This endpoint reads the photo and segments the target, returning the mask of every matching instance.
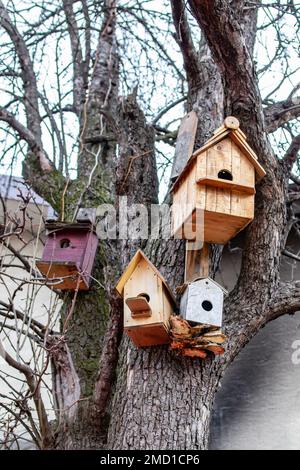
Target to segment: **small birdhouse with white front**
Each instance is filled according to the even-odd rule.
[[[257,156],[247,143],[246,136],[239,128],[239,121],[233,117],[227,117],[223,126],[216,131],[213,136],[204,146],[193,153],[183,170],[176,180],[173,187],[173,235],[178,238],[193,239],[197,238],[210,243],[225,244],[254,219],[254,206],[255,182],[260,180],[266,173],[259,163]]]
[[[169,343],[169,319],[175,308],[175,299],[169,287],[163,277],[142,251],[138,250],[126,269],[119,281],[116,287],[119,294],[123,296],[124,300],[124,330],[137,347],[142,347],[151,346]]]
[[[188,284],[182,296],[180,306],[180,315],[186,320],[193,323],[209,325],[218,327],[222,327],[223,304],[224,294],[227,293],[222,287],[210,278],[203,278]]]

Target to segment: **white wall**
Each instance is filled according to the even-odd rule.
[[[293,316],[285,316],[267,325],[245,348],[228,370],[222,382],[222,387],[217,395],[212,423],[211,449],[283,449],[300,450],[300,410],[299,406],[300,396],[300,364],[296,364],[292,359],[294,353],[293,344],[296,340],[300,340],[300,313]],[[240,250],[232,254],[225,254],[222,265],[222,272],[218,280],[226,287],[230,289],[236,280],[240,264]],[[300,279],[300,263],[286,258],[283,263],[281,276],[283,280],[291,280]],[[291,251],[296,252],[300,245],[295,239],[290,242]]]
[[[8,303],[12,300],[15,307],[25,313],[29,318],[33,318],[43,324],[48,325],[58,331],[58,318],[60,303],[56,295],[44,285],[34,284],[34,276],[29,274],[26,270],[22,269],[22,263],[4,245],[0,245],[0,300]],[[37,372],[44,370],[46,355],[43,348],[38,347],[24,335],[20,335],[11,330],[0,328],[0,338],[6,350],[16,359],[20,356],[21,360],[27,361],[33,368],[35,363]],[[40,258],[43,250],[43,243],[37,239],[37,234],[32,232],[32,223],[28,221],[25,231],[19,237],[10,236],[6,241],[22,254],[26,260],[32,262],[32,258]],[[10,396],[13,392],[6,381],[18,391],[27,389],[22,383],[23,375],[9,366],[0,356],[0,398],[0,402],[8,403],[9,399],[2,396]],[[42,387],[42,393],[50,418],[53,418],[53,405],[51,399],[51,393],[46,387],[52,388],[49,366],[44,376],[45,383]],[[35,216],[33,232],[37,231],[39,224],[39,220]],[[12,327],[16,327],[16,321],[12,320],[6,320],[6,324]],[[25,283],[20,290],[18,287],[26,278],[30,283]],[[23,331],[30,333],[30,329],[24,324]],[[4,411],[0,408],[0,421]],[[24,429],[19,426],[19,432],[23,433]],[[22,447],[29,445],[23,440]],[[22,328],[22,324],[18,322],[18,328]],[[4,320],[0,315],[0,323]],[[0,422],[0,433],[1,431],[1,420]],[[17,352],[13,349],[17,347]]]

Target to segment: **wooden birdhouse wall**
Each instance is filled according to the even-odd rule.
[[[249,160],[232,140],[228,137],[201,153],[193,161],[178,185],[175,189],[173,202],[175,207],[173,225],[175,234],[185,223],[195,231],[195,212],[204,210],[204,240],[211,243],[225,243],[249,223],[254,218],[254,203],[255,169]],[[227,178],[231,176],[231,180],[219,177],[223,175],[225,170]]]
[[[46,242],[45,249],[43,255],[43,261],[71,261],[76,262],[82,265],[88,239],[88,232],[80,231],[79,232],[73,229],[59,230],[49,233],[48,238]]]
[[[124,327],[134,327],[142,324],[147,325],[159,322],[168,322],[168,305],[166,305],[167,300],[163,294],[164,292],[164,287],[161,280],[148,264],[145,260],[141,260],[125,285],[124,290]],[[152,313],[151,316],[140,319],[132,317],[131,312],[126,303],[127,298],[139,297],[144,294],[149,297],[148,302],[151,308]]]
[[[98,243],[97,235],[89,228],[67,228],[49,231],[42,257],[42,259],[36,263],[40,271],[49,279],[64,278],[61,283],[55,284],[54,288],[68,290],[73,290],[77,288],[78,284],[78,275],[81,279],[79,286],[80,291],[88,289],[90,282],[90,276],[93,266]]]

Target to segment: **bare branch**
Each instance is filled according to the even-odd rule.
[[[246,129],[250,143],[263,159],[268,153],[268,161],[272,158],[263,132],[257,133],[257,128],[264,129],[264,120],[261,103],[261,99],[254,71],[254,67],[251,52],[247,45],[243,29],[238,13],[230,3],[224,0],[213,0],[209,2],[203,2],[199,0],[188,0],[191,10],[203,32],[225,83],[224,89],[226,106],[225,113],[237,116]],[[275,159],[272,160],[276,164]]]
[[[41,170],[46,173],[53,171],[53,167],[50,161],[46,155],[39,141],[36,137],[31,130],[22,125],[14,116],[14,115],[5,109],[0,106],[0,120],[1,120],[9,124],[19,135],[22,139],[26,141],[32,153],[36,155],[39,161]]]
[[[198,55],[194,45],[192,37],[187,18],[184,2],[181,0],[172,0],[171,3],[173,19],[174,24],[176,31],[176,40],[181,50],[183,57],[185,68],[188,75],[196,82],[199,80],[200,69]]]
[[[270,105],[264,108],[264,112],[267,132],[273,132],[286,123],[300,116],[300,97],[294,97],[296,98],[291,98],[285,101],[281,101]]]
[[[286,167],[289,172],[292,170],[293,166],[297,159],[300,147],[300,134],[296,136],[295,136],[292,141],[290,146],[283,160]]]
[[[45,407],[42,398],[41,398],[39,382],[35,378],[34,373],[30,367],[17,361],[5,350],[1,341],[0,342],[0,355],[7,363],[9,365],[20,372],[25,376],[29,389],[34,401],[39,421],[42,439],[41,447],[43,448],[47,447],[52,443],[53,437],[50,423],[49,423]]]
[[[168,112],[174,107],[183,102],[186,101],[187,97],[188,96],[182,96],[182,97],[175,101],[171,103],[159,112],[155,118],[153,119],[152,124],[153,126]]]
[[[26,112],[27,124],[29,131],[33,134],[38,145],[41,147],[41,131],[39,110],[38,103],[38,97],[36,76],[34,72],[33,64],[27,47],[22,35],[18,30],[11,20],[6,9],[1,0],[0,1],[0,24],[6,31],[14,45],[18,57],[22,72],[22,77],[24,89],[24,103]]]
[[[275,295],[266,313],[266,317],[267,321],[271,321],[283,315],[288,314],[293,314],[300,310],[300,281],[295,281],[297,282],[282,283],[277,290]]]
[[[79,35],[78,27],[76,19],[73,8],[74,0],[63,0],[63,5],[65,13],[70,39],[72,53],[73,59],[73,93],[74,107],[76,110],[78,116],[80,116],[83,104],[85,100],[84,78],[83,55]]]

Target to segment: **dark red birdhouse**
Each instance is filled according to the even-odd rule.
[[[62,290],[88,290],[91,279],[91,274],[95,258],[98,242],[98,238],[94,231],[93,225],[89,223],[76,223],[70,224],[58,222],[45,225],[48,231],[46,242],[41,260],[36,263],[39,270],[47,279],[49,287]]]

